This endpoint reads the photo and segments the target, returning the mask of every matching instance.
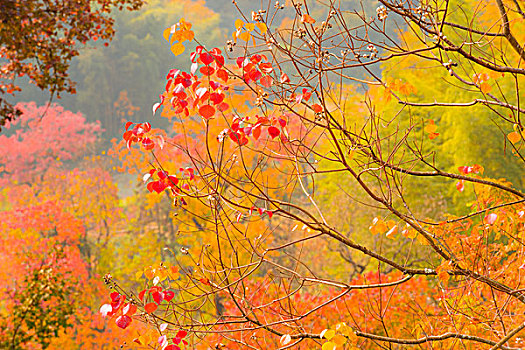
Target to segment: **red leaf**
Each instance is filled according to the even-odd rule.
[[[272,86],[273,82],[273,78],[270,76],[269,75],[262,77],[260,80],[261,85],[263,85],[265,87],[270,88]]]
[[[158,304],[162,304],[161,303],[163,300],[163,294],[157,291],[157,292],[152,293],[153,300]]]
[[[251,57],[250,58],[251,62],[255,64],[259,63],[262,59],[262,56],[260,54],[256,54]]]
[[[176,176],[172,175],[169,175],[168,178],[169,185],[170,187],[172,186],[176,186],[178,184],[179,180]]]
[[[240,134],[236,132],[230,132],[229,135],[230,139],[235,142],[238,143],[240,142]]]
[[[460,181],[456,183],[456,187],[458,191],[463,192],[464,188],[464,180],[460,180]]]
[[[169,302],[170,301],[174,298],[175,295],[173,291],[165,291],[163,292],[164,296],[164,299]]]
[[[124,315],[118,317],[115,322],[116,322],[117,326],[123,329],[127,328],[131,322],[132,321],[131,317],[127,316],[128,315]]]
[[[153,192],[154,191],[153,186],[154,186],[153,182],[151,182],[147,184],[147,188],[149,192]]]
[[[145,138],[142,140],[142,144],[145,149],[145,150],[149,150],[153,149],[155,145],[153,141],[149,138]]]
[[[283,83],[289,83],[290,81],[290,80],[287,74],[286,73],[282,73],[280,78],[280,82]]]
[[[261,134],[261,126],[262,125],[258,124],[252,129],[252,134],[256,140],[258,140]]]
[[[312,109],[313,109],[315,113],[319,113],[323,111],[323,107],[318,104],[314,104],[313,106],[312,104]]]
[[[279,123],[283,128],[286,127],[287,123],[286,120],[285,120],[281,118],[279,118],[278,121]]]
[[[472,167],[466,166],[461,166],[459,167],[458,168],[459,172],[466,175],[467,173],[468,175],[471,171]]]
[[[306,101],[308,101],[312,95],[311,91],[310,93],[305,87],[303,90],[303,99]]]
[[[271,126],[268,128],[268,132],[272,139],[280,135],[280,131],[277,127]]]
[[[221,103],[217,106],[218,111],[224,112],[226,111],[230,108],[229,104],[228,104],[224,102]]]
[[[188,333],[187,331],[181,330],[176,334],[176,337],[182,339],[186,337]]]
[[[204,284],[209,286],[210,284],[209,280],[206,278],[201,278],[199,281]]]
[[[236,60],[236,62],[239,68],[241,68],[243,65],[245,58],[243,57],[238,57]]]
[[[274,212],[270,211],[265,212],[268,214],[269,218],[272,218],[273,214],[273,213]]]
[[[150,303],[146,304],[144,308],[147,313],[153,313],[157,308],[158,307],[156,303]]]
[[[163,349],[165,350],[181,350],[180,347],[179,347],[176,345],[171,344],[173,345],[168,345],[168,346]]]
[[[242,137],[239,143],[240,146],[242,146],[247,144],[249,140],[248,139],[245,135],[242,135]]]
[[[129,121],[125,124],[125,130],[127,131],[130,126],[133,125],[133,122]]]
[[[259,80],[262,76],[262,75],[258,70],[254,69],[252,70],[251,70],[249,74],[249,78],[254,81],[255,81]]]
[[[207,120],[213,117],[215,113],[215,109],[213,106],[209,105],[204,105],[199,108],[199,113],[201,116]]]
[[[235,132],[239,130],[240,120],[237,118],[235,118],[232,122],[230,129]]]
[[[133,304],[129,303],[123,308],[123,315],[130,314],[128,315],[133,315],[135,314],[137,310],[137,306]]]
[[[273,71],[273,67],[272,67],[271,63],[263,63],[259,64],[259,69],[263,72],[267,74],[269,74]]]
[[[210,100],[216,105],[222,103],[224,99],[225,95],[221,93],[217,93],[215,92],[210,94]]]
[[[144,300],[144,296],[146,292],[146,290],[141,290],[143,291],[139,292],[139,296],[138,294],[140,300],[142,301]]]
[[[227,71],[223,69],[219,69],[218,71],[217,69],[216,75],[225,82],[229,81],[228,80],[228,75]]]
[[[161,192],[165,190],[167,186],[164,182],[159,180],[160,181],[156,181],[149,183],[147,187],[150,191],[151,193],[150,186],[151,184],[151,189],[160,194]]]
[[[121,295],[117,292],[112,292],[110,295],[111,300],[113,301],[117,301],[119,300]]]
[[[215,71],[216,70],[212,67],[208,66],[203,66],[205,67],[201,67],[199,70],[202,74],[208,76],[212,75]]]
[[[207,65],[211,64],[214,60],[214,57],[211,55],[205,52],[203,53],[201,53],[199,58],[203,64]]]

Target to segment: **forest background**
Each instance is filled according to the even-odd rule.
[[[77,84],[75,94],[55,97],[49,107],[49,94],[21,81],[22,90],[12,99],[24,114],[2,130],[0,137],[1,212],[0,233],[0,343],[8,348],[89,349],[144,348],[158,337],[145,324],[138,322],[124,325],[102,315],[99,309],[108,299],[108,287],[116,280],[120,291],[138,291],[150,285],[144,281],[165,267],[172,274],[190,274],[186,251],[193,249],[196,253],[209,242],[205,234],[207,221],[173,206],[173,199],[159,195],[143,184],[152,161],[135,148],[128,149],[122,139],[126,122],[150,121],[157,131],[174,137],[173,121],[158,114],[151,118],[152,107],[165,87],[167,74],[174,68],[189,71],[192,63],[187,56],[199,44],[191,42],[183,55],[174,56],[162,33],[183,17],[191,25],[197,39],[208,47],[225,47],[240,15],[230,0],[151,0],[137,12],[115,12],[115,36],[107,47],[102,43],[90,42],[72,63],[69,74]],[[483,172],[484,177],[511,184],[521,194],[524,190],[523,161],[512,152],[507,135],[513,132],[512,125],[495,128],[495,118],[487,108],[472,105],[469,118],[458,118],[457,110],[433,109],[416,116],[427,126],[420,130],[422,135],[432,134],[431,151],[437,155],[433,165],[448,172]],[[354,239],[394,257],[415,244],[423,246],[413,261],[424,261],[425,245],[409,233],[396,241],[392,236],[401,236],[401,231],[378,207],[358,205],[366,196],[352,183],[328,173],[316,193],[316,200],[328,220],[334,220]],[[302,251],[285,251],[275,258],[287,267],[295,254],[301,254],[301,263],[324,278],[354,283],[370,280],[391,272],[365,256],[353,253],[347,246],[326,238]],[[404,197],[425,219],[438,221],[449,212],[459,216],[468,214],[478,199],[489,194],[459,181],[437,183],[425,180],[409,183],[404,189]],[[422,99],[462,101],[455,88],[447,83],[432,84],[442,72],[426,69],[423,74],[408,65],[394,66],[386,64],[371,67],[371,73],[391,77],[393,91]],[[290,226],[272,215],[247,229],[253,237],[271,232],[269,240],[279,245],[294,231],[309,232],[307,225]],[[271,290],[266,282],[283,273],[268,266],[260,267],[249,282],[250,287]],[[317,314],[314,327],[318,332],[340,323],[328,306]],[[200,334],[191,342],[191,347],[214,348],[226,340]],[[374,16],[380,3],[349,1],[343,2],[345,8],[357,8]],[[403,287],[417,292],[414,298],[427,298],[427,280],[414,280]],[[350,101],[357,105],[367,97],[358,84],[347,81]],[[320,290],[303,294],[304,308],[326,295]],[[381,91],[375,91],[385,111],[393,110],[396,103]],[[216,310],[233,308],[219,294],[211,301]],[[284,27],[292,22],[293,15],[283,11],[274,21]],[[249,1],[237,1],[244,14],[255,10]],[[167,162],[183,157],[175,152],[160,160]],[[410,331],[416,338],[426,335],[414,325]],[[285,345],[291,342],[284,335],[277,337],[277,344]],[[241,348],[243,343],[230,340],[228,348]],[[275,164],[268,174],[278,174],[280,169]],[[203,285],[211,283],[203,276]]]

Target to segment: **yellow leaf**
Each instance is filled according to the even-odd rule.
[[[268,30],[266,25],[267,24],[263,23],[260,22],[255,24],[256,26],[262,34],[265,34],[267,31]]]
[[[521,138],[520,134],[517,132],[516,131],[509,133],[507,136],[508,140],[513,143],[513,144],[519,142]]]
[[[247,31],[251,32],[252,31],[255,29],[255,24],[253,23],[246,23],[246,27]]]
[[[358,337],[354,331],[352,330],[346,335],[348,339],[351,343],[353,343],[357,342],[358,338]]]
[[[327,342],[323,344],[322,349],[323,350],[335,350],[337,345],[335,343],[331,342]]]
[[[143,271],[138,271],[135,276],[137,280],[138,280],[142,279],[143,273]]]
[[[248,32],[243,32],[239,34],[238,37],[242,40],[247,42],[251,38],[251,34]]]
[[[235,27],[238,31],[244,24],[244,23],[241,19],[237,19],[236,21],[235,19]]]
[[[348,332],[352,330],[345,324],[347,323],[341,322],[335,326],[335,330],[340,333],[344,335],[348,335]]]
[[[401,234],[405,237],[409,239],[412,239],[416,237],[417,236],[417,232],[407,224],[405,228],[401,231]]]
[[[156,276],[159,277],[159,280],[162,281],[166,279],[168,274],[166,269],[164,268],[158,268],[160,269],[156,269]]]
[[[174,43],[176,44],[172,45],[171,50],[174,55],[177,56],[181,54],[185,51],[185,49],[184,45],[179,42],[180,43]]]
[[[323,338],[330,340],[335,335],[335,331],[330,329],[325,329],[320,333],[320,337]]]

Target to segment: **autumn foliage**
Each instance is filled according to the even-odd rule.
[[[467,164],[456,164],[460,156],[443,152],[452,139],[448,115],[467,120],[482,116],[499,126],[492,130],[502,152],[512,153],[502,161],[523,168],[523,145],[518,86],[523,79],[523,48],[516,39],[524,20],[517,4],[496,1],[476,5],[456,2],[441,5],[382,1],[371,20],[365,9],[349,11],[337,2],[292,2],[241,13],[224,48],[208,48],[192,33],[190,24],[183,20],[165,30],[164,35],[175,55],[184,54],[191,41],[199,42],[188,55],[189,72],[174,68],[167,73],[165,87],[153,108],[154,119],[126,124],[122,143],[114,149],[125,166],[120,170],[138,171],[148,196],[169,196],[177,223],[177,244],[166,242],[166,249],[175,264],[157,263],[136,272],[147,286],[135,291],[125,290],[115,278],[107,281],[115,291],[103,311],[125,329],[137,319],[157,329],[160,348],[320,348],[327,349],[386,348],[520,348],[525,297],[522,291],[524,212],[522,187],[494,177],[503,173],[489,159],[471,155]],[[171,120],[173,128],[164,132],[153,127],[158,116]],[[479,7],[464,20],[457,12],[464,6]],[[432,84],[441,84],[447,93],[432,95]],[[191,338],[186,346],[177,335],[183,331]],[[136,343],[153,346],[154,339],[137,339]],[[131,301],[121,313],[120,300]],[[493,52],[504,51],[504,60]],[[425,77],[414,71],[427,70]]]
[[[55,307],[56,334],[41,326],[41,337],[33,335],[27,318],[6,317],[0,341],[32,346],[95,348],[125,343],[129,347],[169,350],[210,349],[521,349],[525,330],[525,256],[524,129],[519,87],[524,83],[524,15],[519,2],[470,0],[433,3],[380,0],[380,4],[311,0],[247,4],[234,1],[231,9],[237,11],[224,46],[211,47],[194,31],[196,24],[182,18],[158,35],[173,56],[186,57],[186,66],[168,68],[149,117],[123,122],[121,139],[114,140],[107,156],[78,156],[75,150],[95,148],[100,127],[56,106],[49,106],[43,119],[37,106],[26,104],[28,131],[18,131],[16,122],[4,140],[11,150],[0,153],[6,187],[1,231],[4,247],[21,246],[25,251],[5,249],[5,255],[17,268],[1,278],[20,287],[1,302],[10,310],[27,310],[32,278],[56,264],[53,305],[62,305],[65,290],[83,300],[71,308]],[[133,187],[125,187],[112,170],[134,176]],[[50,159],[62,160],[49,168]]]

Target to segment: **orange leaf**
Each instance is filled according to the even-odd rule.
[[[265,23],[262,23],[260,22],[255,24],[261,33],[264,34],[266,33],[268,29]]]
[[[235,19],[235,28],[238,30],[243,27],[244,23],[241,19],[237,19],[236,21]]]
[[[251,39],[251,34],[248,32],[243,32],[239,34],[238,37],[239,38],[244,41],[249,41],[250,37]]]
[[[427,124],[425,125],[424,130],[425,132],[430,134],[435,133],[435,132],[437,129],[437,124],[436,126],[433,120],[429,120]]]
[[[515,131],[510,133],[507,136],[508,140],[514,144],[520,141],[521,137],[519,133]]]
[[[180,43],[175,43],[175,44],[171,46],[171,50],[174,55],[177,56],[181,54],[185,51],[185,49],[184,45],[179,42]]]
[[[312,24],[316,22],[316,20],[312,18],[309,14],[303,14],[301,18],[301,22],[303,23],[307,23]]]

